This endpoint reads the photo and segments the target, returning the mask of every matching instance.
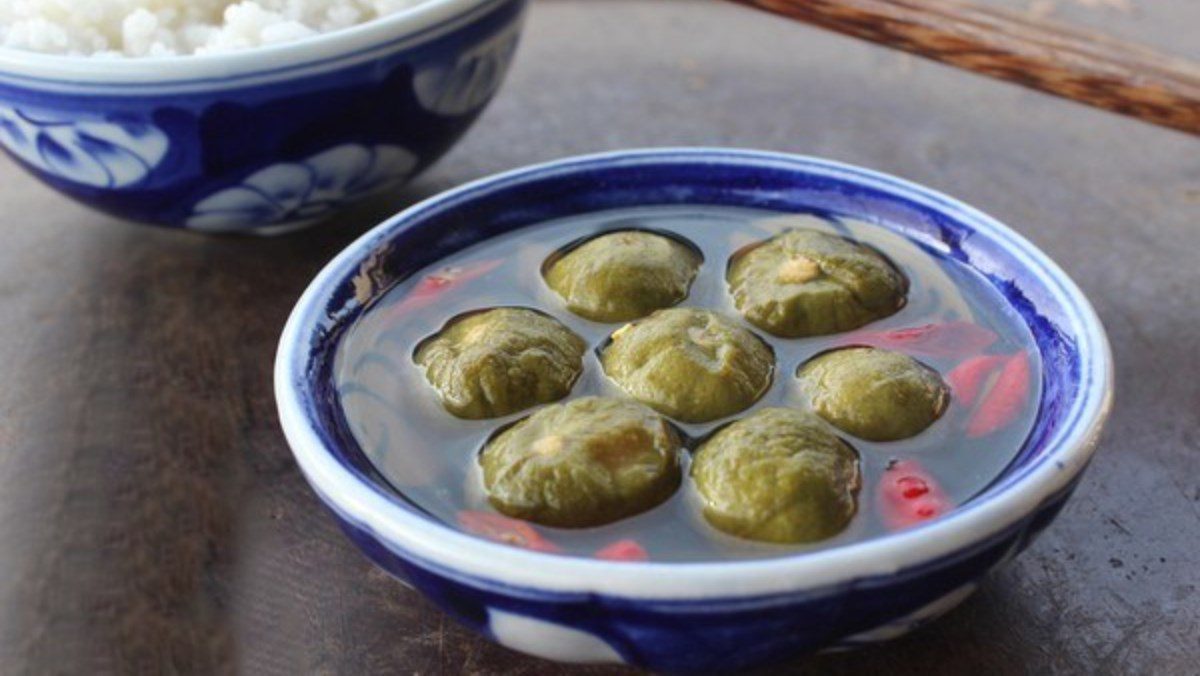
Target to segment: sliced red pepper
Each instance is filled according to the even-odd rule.
[[[614,561],[645,561],[649,559],[648,553],[637,541],[630,539],[624,539],[615,542],[602,548],[595,553],[596,558]]]
[[[917,356],[959,358],[978,354],[993,344],[999,338],[993,331],[974,323],[963,321],[951,321],[945,323],[885,331],[859,331],[848,334],[841,342],[845,344],[861,344],[898,351]]]
[[[391,312],[395,314],[401,314],[428,306],[449,290],[460,287],[489,273],[504,262],[501,258],[477,262],[465,267],[448,267],[423,277],[415,286],[413,290],[396,305]]]
[[[992,386],[984,396],[979,406],[968,420],[966,432],[969,437],[980,437],[988,435],[1012,423],[1024,408],[1030,387],[1031,370],[1029,356],[1025,351],[1021,351],[1008,358]]]
[[[1004,355],[981,355],[965,360],[947,374],[946,379],[952,389],[953,401],[960,406],[968,408],[972,406],[983,389],[989,377],[997,373],[1008,357]]]
[[[911,460],[894,461],[885,472],[878,486],[878,501],[882,518],[888,527],[895,530],[905,528],[941,515],[949,511],[953,505],[937,482],[918,462]]]
[[[458,513],[458,523],[464,530],[481,537],[501,543],[536,551],[549,552],[560,552],[560,548],[544,538],[527,522],[484,511],[463,510]]]

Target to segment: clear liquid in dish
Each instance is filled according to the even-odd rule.
[[[838,546],[892,532],[897,526],[880,486],[892,468],[919,464],[951,505],[961,505],[997,479],[1018,453],[1033,425],[1041,380],[1038,354],[1028,328],[990,284],[964,265],[937,256],[882,226],[852,219],[711,206],[653,206],[598,212],[537,224],[478,243],[409,277],[379,298],[348,333],[337,354],[334,371],[344,417],[364,453],[397,492],[430,517],[459,529],[463,512],[490,511],[476,457],[493,433],[531,414],[529,410],[490,420],[461,420],[445,410],[414,360],[414,349],[460,313],[496,307],[526,307],[552,315],[588,342],[583,373],[566,399],[587,395],[626,396],[603,372],[596,352],[623,323],[600,323],[578,317],[547,287],[542,274],[544,263],[579,240],[612,230],[647,230],[671,235],[694,245],[705,259],[681,307],[706,308],[732,318],[764,339],[776,353],[774,383],[755,405],[737,415],[703,424],[674,423],[691,451],[716,429],[765,407],[806,407],[795,377],[796,369],[816,355],[852,342],[851,336],[950,323],[970,323],[997,335],[986,355],[1028,355],[1028,385],[1007,424],[983,436],[972,436],[968,431],[980,407],[951,404],[945,414],[921,434],[900,441],[871,442],[838,432],[860,455],[862,481],[857,512],[841,533],[819,542],[796,545],[765,544],[728,535],[707,524],[684,457],[684,483],[672,497],[649,511],[603,526],[578,529],[535,527],[539,536],[567,555],[590,556],[615,542],[634,539],[654,561],[702,561],[768,557]],[[795,227],[819,229],[870,245],[895,263],[909,281],[906,305],[895,314],[851,333],[792,339],[777,338],[746,323],[735,309],[726,282],[727,262],[741,248]],[[961,353],[939,355],[923,350],[913,356],[945,376],[972,356]],[[429,280],[448,268],[460,273],[459,279],[430,295]],[[983,390],[997,386],[997,368],[978,382]]]

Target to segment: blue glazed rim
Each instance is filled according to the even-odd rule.
[[[564,159],[487,177],[433,197],[403,211],[355,241],[322,270],[300,299],[283,332],[276,361],[275,385],[281,423],[301,469],[324,502],[338,514],[404,558],[464,583],[521,594],[592,595],[652,600],[749,599],[818,589],[897,573],[960,554],[1001,535],[1069,490],[1092,456],[1112,403],[1113,360],[1105,332],[1091,305],[1069,277],[1032,244],[996,220],[967,205],[935,191],[886,174],[823,159],[751,150],[708,148],[669,148],[621,151]],[[926,216],[929,230],[900,231],[920,244],[954,256],[973,248],[985,268],[989,252],[1006,258],[1033,281],[1041,303],[1056,302],[1062,313],[1058,327],[1078,357],[1070,375],[1078,380],[1077,394],[1066,411],[1056,411],[1056,424],[1033,434],[1016,467],[976,498],[939,520],[897,533],[835,548],[767,559],[725,562],[619,563],[530,552],[469,536],[419,514],[369,473],[351,463],[328,421],[338,419],[337,402],[317,392],[341,337],[369,302],[395,282],[379,269],[395,239],[412,238],[425,224],[507,191],[535,190],[539,184],[575,180],[580,191],[604,192],[608,187],[591,179],[605,171],[653,170],[681,166],[712,172],[779,172],[840,186],[852,202],[879,193]],[[404,253],[417,260],[405,268],[411,272],[444,255],[418,241]],[[785,190],[753,201],[796,207],[796,196]],[[942,229],[950,223],[961,230],[947,247]],[[468,246],[483,237],[466,237],[457,246]],[[1035,311],[1038,302],[1020,296]]]

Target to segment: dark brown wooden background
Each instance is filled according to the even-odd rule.
[[[415,595],[376,572],[345,541],[302,482],[278,429],[269,381],[275,341],[291,305],[316,270],[353,237],[402,204],[486,173],[573,153],[662,144],[732,145],[811,153],[891,171],[958,195],[1012,224],[1058,260],[1091,296],[1112,337],[1118,365],[1117,407],[1105,442],[1074,501],[1035,546],[942,622],[887,647],[796,662],[794,671],[812,673],[1195,673],[1200,650],[1200,258],[1200,141],[957,72],[732,6],[705,2],[554,0],[537,3],[511,81],[464,143],[411,188],[322,229],[273,240],[200,237],[146,229],[103,218],[65,201],[0,160],[0,673],[556,673],[560,666],[519,656],[471,636]],[[1192,0],[994,0],[1010,6],[1058,15],[1197,58],[1200,5]]]

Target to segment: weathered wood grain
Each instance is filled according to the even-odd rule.
[[[1192,134],[1200,134],[1200,65],[1101,35],[1043,21],[1034,21],[1018,13],[951,0],[730,0],[735,2],[926,57],[937,61]]]

